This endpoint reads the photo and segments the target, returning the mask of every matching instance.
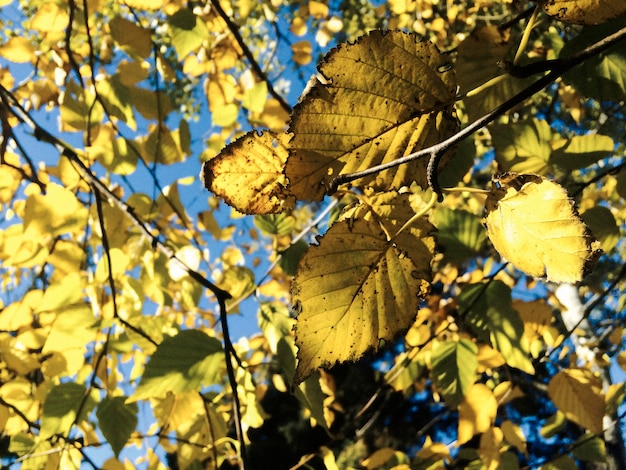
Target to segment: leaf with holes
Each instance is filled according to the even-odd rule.
[[[409,328],[416,316],[420,298],[428,293],[430,285],[430,264],[432,255],[413,258],[408,254],[417,252],[405,249],[408,241],[413,242],[412,234],[407,238],[400,237],[390,241],[382,227],[376,221],[359,219],[336,222],[320,240],[319,245],[310,248],[301,261],[292,285],[293,306],[299,313],[296,325],[296,339],[298,364],[293,384],[297,385],[318,368],[331,366],[336,363],[357,360],[370,350],[377,350],[384,342],[392,340]]]
[[[439,52],[435,45],[410,33],[373,31],[352,44],[342,44],[328,54],[318,68],[319,76],[294,110],[289,130],[294,134],[291,154],[287,162],[286,172],[293,193],[298,199],[319,200],[324,196],[325,189],[337,175],[351,173],[394,160],[440,142],[454,134],[458,128],[453,105],[456,88],[455,75],[449,58]],[[427,184],[426,171],[428,157],[409,164],[392,168],[352,183],[359,187],[370,186],[376,189],[397,189],[414,181],[424,188]],[[444,161],[452,154],[449,151]]]
[[[592,24],[601,24],[626,13],[626,2],[623,0],[548,0],[544,5],[544,9],[547,14],[559,20],[570,23],[591,25]]]
[[[243,213],[250,214],[267,214],[280,212],[293,206],[294,200],[287,188],[287,180],[283,173],[283,168],[288,155],[289,135],[267,132],[260,134],[253,131],[240,138],[228,146],[216,157],[204,163],[202,171],[202,177],[205,187],[224,199],[227,203]]]

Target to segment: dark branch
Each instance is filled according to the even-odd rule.
[[[254,57],[251,51],[246,44],[241,35],[237,26],[224,11],[218,0],[211,0],[211,4],[226,23],[230,31],[241,48],[245,56],[256,75],[267,84],[268,92],[279,102],[281,106],[287,113],[291,113],[291,107],[281,95],[274,89],[273,85]]]

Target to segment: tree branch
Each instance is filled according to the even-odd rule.
[[[435,145],[389,162],[375,166],[359,172],[339,175],[331,181],[327,194],[333,194],[340,185],[428,156],[429,160],[427,173],[429,186],[438,196],[439,202],[444,198],[438,181],[438,169],[440,161],[446,151],[478,130],[484,127],[516,106],[520,104],[553,82],[566,72],[588,59],[606,50],[626,38],[626,26],[616,32],[597,42],[569,58],[552,62],[553,68],[545,75],[511,98],[451,137]]]
[[[269,79],[256,60],[240,34],[238,27],[225,12],[221,6],[219,0],[211,0],[210,2],[212,6],[226,23],[228,28],[241,48],[252,69],[259,78],[267,84],[268,92],[279,102],[281,106],[287,113],[291,113],[291,107],[287,102],[284,97],[277,93]]]

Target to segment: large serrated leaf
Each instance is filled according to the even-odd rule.
[[[96,410],[99,425],[103,435],[111,447],[117,457],[136,428],[138,420],[137,416],[138,408],[136,403],[125,404],[126,397],[122,396],[116,397],[105,397],[99,404]]]
[[[221,342],[198,330],[183,330],[175,336],[166,338],[157,348],[146,366],[143,376],[133,395],[129,398],[128,402],[155,397],[163,397],[169,392],[198,391],[203,384],[216,383],[221,379],[221,368],[223,359]]]
[[[605,401],[600,380],[591,371],[582,369],[567,369],[559,372],[552,378],[548,386],[548,394],[559,410],[563,412],[568,419],[597,435],[602,434],[602,425],[605,408]]]
[[[467,322],[481,341],[490,342],[494,348],[500,352],[508,365],[519,369],[530,374],[534,373],[534,368],[529,358],[528,347],[523,337],[524,333],[524,326],[517,312],[512,305],[510,288],[500,281],[493,281],[486,284],[472,284],[464,288],[458,298],[459,310],[465,314]]]
[[[243,213],[250,214],[269,214],[283,211],[293,206],[294,199],[287,189],[287,180],[283,173],[288,154],[288,143],[290,138],[289,134],[278,134],[269,131],[261,134],[253,131],[240,138],[228,146],[216,157],[204,163],[202,171],[202,177],[205,187],[224,199],[227,203]]]
[[[491,191],[485,203],[486,216],[484,220],[489,238],[500,255],[529,276],[546,277],[549,281],[574,283],[580,281],[592,268],[601,252],[600,244],[593,236],[578,215],[572,201],[563,187],[537,175],[519,175],[512,172],[494,177]]]
[[[413,259],[397,244],[389,240],[380,225],[376,222],[359,219],[355,221],[346,220],[335,223],[320,240],[320,244],[309,249],[303,258],[292,284],[293,304],[299,312],[296,327],[296,344],[298,348],[298,363],[293,384],[299,384],[318,368],[330,366],[338,362],[357,360],[370,350],[377,350],[382,341],[390,341],[409,328],[416,317],[419,299],[427,293],[430,285],[424,273],[429,273],[431,256]]]
[[[444,398],[447,404],[454,408],[460,404],[469,389],[476,379],[476,373],[478,365],[476,345],[467,339],[462,339],[459,341],[448,341],[439,343],[433,348],[431,362],[432,360],[432,377]]]
[[[456,132],[458,125],[453,113],[453,101],[456,90],[456,82],[449,58],[439,52],[432,43],[407,33],[374,31],[352,44],[343,44],[330,52],[318,68],[321,77],[315,81],[311,89],[294,109],[290,129],[294,134],[292,145],[293,153],[287,161],[286,174],[290,181],[292,191],[298,199],[318,200],[322,198],[328,185],[337,175],[355,172],[382,163],[388,162],[444,140]],[[353,182],[357,186],[372,186],[378,188],[395,189],[414,181],[423,187],[427,186],[426,167],[428,158],[407,164]]]

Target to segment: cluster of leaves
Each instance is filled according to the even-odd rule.
[[[2,308],[0,315],[0,423],[3,464],[34,468],[91,466],[95,468],[194,468],[291,468],[422,468],[469,464],[491,468],[544,463],[569,468],[576,461],[606,460],[605,443],[616,437],[603,418],[614,418],[624,395],[623,382],[609,386],[608,356],[626,363],[619,312],[623,303],[624,150],[624,110],[626,71],[623,42],[625,9],[620,0],[550,0],[533,9],[525,2],[404,1],[284,2],[278,0],[193,3],[155,0],[2,3],[0,53],[0,169]],[[292,112],[285,98],[334,37],[345,41],[326,55]],[[242,312],[248,323],[256,307],[259,330],[232,344],[227,313]],[[577,284],[597,260],[601,247],[605,254],[590,277],[573,289],[578,304],[569,304],[562,288],[532,278]],[[198,198],[201,182],[236,209],[230,210],[215,196]],[[440,187],[457,186],[439,205]],[[195,154],[206,160],[200,182]],[[367,363],[367,353],[379,350],[375,363]],[[490,242],[515,268],[488,247]],[[577,197],[577,210],[564,190]]]

